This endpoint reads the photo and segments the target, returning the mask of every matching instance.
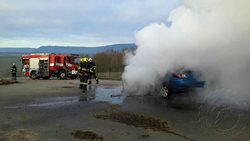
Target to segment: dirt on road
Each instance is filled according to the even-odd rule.
[[[0,79],[0,85],[8,85],[12,84],[19,83],[19,81],[13,80]]]
[[[34,80],[18,78],[19,83],[8,85],[0,85],[0,141],[77,141],[81,140],[98,141],[169,141],[175,140],[182,141],[192,140],[199,141],[208,141],[212,140],[217,141],[232,141],[236,140],[243,141],[247,141],[250,136],[249,110],[238,110],[228,107],[210,107],[204,104],[195,104],[190,108],[175,109],[169,106],[166,100],[161,98],[158,93],[151,95],[144,95],[128,94],[124,91],[123,86],[121,81],[114,81],[102,80],[99,85],[94,84],[88,87],[88,92],[83,94],[78,87],[80,80]]]

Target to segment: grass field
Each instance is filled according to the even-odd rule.
[[[0,56],[0,77],[12,76],[11,75],[11,67],[13,63],[15,63],[17,67],[18,71],[17,69],[18,72],[17,75],[20,76],[21,74],[22,69],[21,68],[21,62],[20,60],[21,56]]]

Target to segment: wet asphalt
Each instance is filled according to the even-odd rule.
[[[101,80],[99,85],[94,84],[89,87],[89,91],[84,95],[78,87],[80,80],[34,80],[19,78],[20,83],[16,84],[0,86],[0,141],[13,141],[17,140],[38,141],[65,141],[90,140],[119,141],[183,141],[187,140],[204,141],[248,141],[250,137],[250,111],[247,109],[239,109],[229,106],[217,107],[208,105],[204,103],[197,103],[191,102],[178,105],[171,103],[164,99],[157,93],[150,95],[138,95],[135,93],[128,93],[123,89],[121,81],[117,81]],[[78,133],[89,133],[85,136],[72,136],[77,131],[83,131]],[[105,118],[96,118],[98,115],[113,115]],[[163,123],[167,125],[166,130],[160,131]],[[100,138],[93,138],[89,132],[94,133]],[[139,126],[135,125],[136,121],[140,122]],[[132,116],[121,116],[125,114]]]

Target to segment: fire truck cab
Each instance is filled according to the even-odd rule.
[[[58,54],[40,53],[33,53],[35,54],[23,55],[22,56],[23,70],[26,76],[28,76],[33,79],[37,79],[41,78],[46,79],[50,79],[51,76],[56,77],[61,79],[65,79],[69,78],[73,79],[77,78],[77,72],[78,66],[76,61],[79,56],[77,55]]]

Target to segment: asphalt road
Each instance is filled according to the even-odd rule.
[[[121,81],[111,81],[103,80],[97,85],[93,84],[89,89],[89,93],[83,94],[78,87],[78,80],[31,80],[22,78],[18,84],[4,85],[0,86],[0,141],[77,141],[81,140],[102,141],[183,141],[187,140],[202,141],[248,141],[250,137],[250,113],[248,109],[243,109],[239,110],[229,106],[219,107],[215,107],[200,103],[192,103],[176,108],[170,106],[168,102],[157,94],[149,95],[138,95],[135,93],[127,93],[123,89]]]

